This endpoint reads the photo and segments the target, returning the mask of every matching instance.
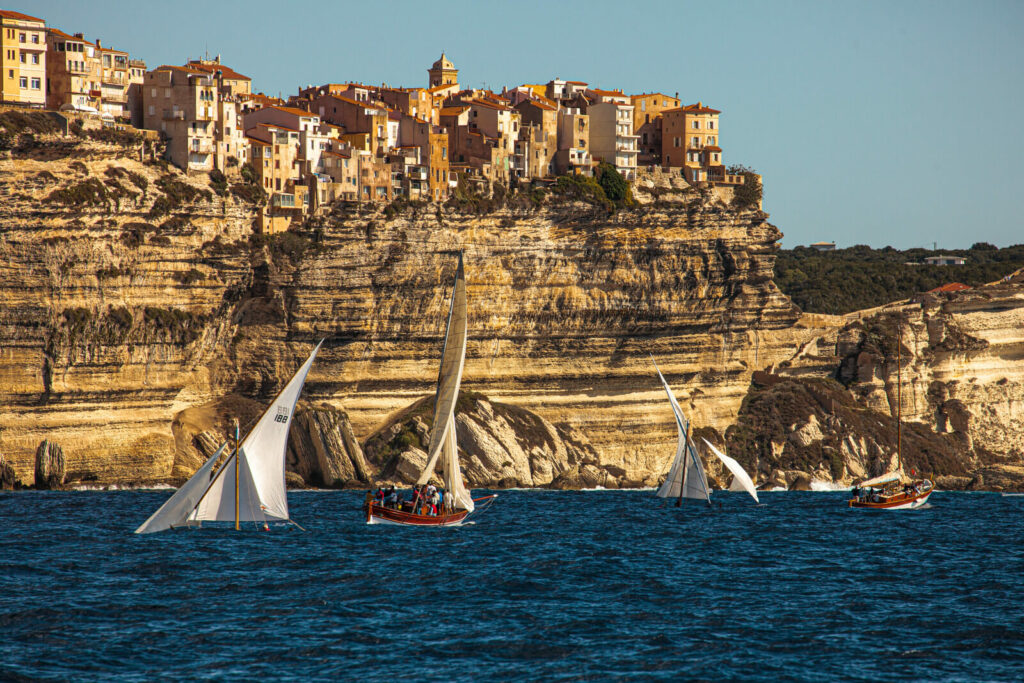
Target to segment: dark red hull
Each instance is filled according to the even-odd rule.
[[[364,506],[367,524],[393,524],[415,526],[456,526],[461,524],[468,514],[467,510],[458,510],[448,514],[430,515],[416,514],[382,506],[375,502]]]

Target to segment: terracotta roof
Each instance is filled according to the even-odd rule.
[[[931,293],[948,292],[954,292],[972,289],[970,287],[960,282],[952,282],[927,291]]]
[[[39,22],[46,23],[43,19],[13,11],[5,10],[0,10],[0,17],[16,20]]]
[[[579,85],[587,85],[587,83],[586,82],[574,81],[565,81],[566,84]]]
[[[445,85],[441,85],[432,87],[427,90],[432,93],[453,88],[453,87],[457,87],[457,84],[449,84]]]
[[[276,105],[269,105],[269,108],[302,117],[317,117],[318,115],[309,111],[300,108]]]
[[[380,107],[366,102],[362,102],[336,94],[327,94],[326,97],[350,104],[356,105],[360,107],[378,109],[387,107]]]
[[[722,151],[722,148],[716,145],[710,145],[703,148],[705,151],[720,152]]]
[[[83,43],[87,45],[95,46],[93,43],[81,37],[70,35],[58,29],[50,27],[48,32],[66,40],[71,40]]]
[[[301,132],[297,129],[293,128],[279,124],[275,124],[262,122],[256,124],[256,127],[261,127],[271,129],[276,129],[283,130],[291,132]]]
[[[454,106],[452,107],[444,107],[439,110],[439,116],[456,116],[466,111],[471,107],[465,106]]]
[[[554,111],[558,110],[556,106],[540,99],[539,97],[535,99],[530,99],[524,100],[520,104],[515,106],[520,106],[526,104],[532,105],[540,109]]]
[[[718,110],[703,106],[701,102],[696,104],[690,105],[668,110],[663,113],[682,111],[689,113],[721,114],[720,110]]]
[[[208,75],[206,72],[193,69],[188,67],[171,65],[162,65],[155,68],[154,70],[161,71],[167,70],[178,71],[190,74],[204,76]]]
[[[668,100],[674,100],[679,98],[671,96],[666,95],[662,93],[642,93],[644,94],[632,95],[630,96],[632,100],[636,100],[641,99],[652,97],[661,97]]]
[[[188,63],[187,66],[192,68],[212,74],[217,71],[221,71],[223,78],[229,80],[242,80],[251,81],[251,78],[245,76],[222,64],[204,64],[194,60]]]
[[[596,94],[604,96],[614,96],[625,97],[625,94],[620,90],[603,90],[595,88],[589,88],[590,92],[596,93]]]
[[[509,111],[509,107],[496,102],[480,99],[469,100],[468,104],[471,106],[483,106],[483,107],[501,111]]]

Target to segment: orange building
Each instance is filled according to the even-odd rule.
[[[630,96],[633,107],[633,132],[639,137],[637,166],[661,166],[662,142],[662,113],[669,109],[677,108],[681,105],[677,93],[675,97],[668,96],[662,93],[650,93]]]

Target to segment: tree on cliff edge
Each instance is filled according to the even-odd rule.
[[[602,162],[597,169],[598,182],[604,191],[607,198],[613,202],[619,203],[627,201],[630,196],[630,187],[628,182],[617,170],[612,164],[606,162]]]
[[[737,209],[744,209],[758,206],[762,198],[763,190],[760,177],[754,169],[741,165],[729,166],[728,173],[745,176],[745,183],[734,187],[733,206]]]

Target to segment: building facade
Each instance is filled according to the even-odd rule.
[[[47,57],[45,20],[13,11],[0,10],[0,103],[17,104],[27,106],[43,107],[46,103]]]

